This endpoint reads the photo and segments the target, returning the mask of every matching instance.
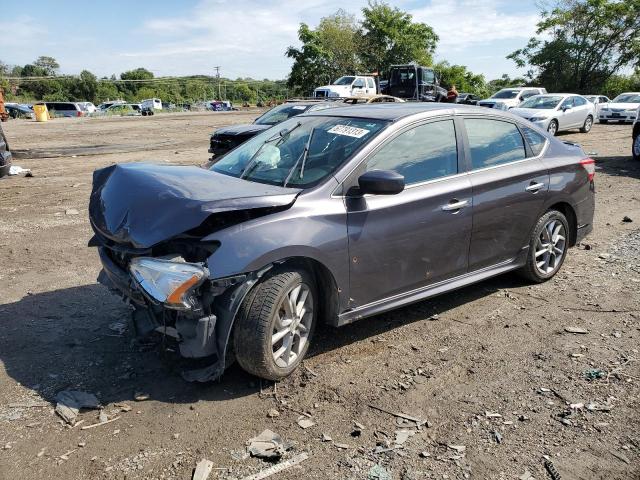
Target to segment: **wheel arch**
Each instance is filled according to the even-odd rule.
[[[569,246],[572,247],[575,245],[577,236],[577,217],[574,209],[569,203],[565,202],[557,202],[548,207],[546,211],[556,210],[563,214],[567,220],[569,226],[569,230],[570,237],[569,242]]]

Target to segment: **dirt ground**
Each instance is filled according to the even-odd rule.
[[[583,244],[571,250],[561,272],[552,281],[532,287],[510,274],[337,330],[325,328],[318,332],[304,368],[276,386],[257,380],[233,365],[218,382],[205,385],[183,382],[170,354],[135,342],[130,327],[121,335],[108,326],[127,319],[128,307],[95,281],[100,267],[96,251],[86,246],[91,232],[86,214],[93,170],[116,162],[146,161],[188,165],[206,162],[209,135],[215,127],[251,121],[258,112],[160,114],[151,118],[59,119],[43,124],[17,120],[2,125],[18,157],[13,164],[32,169],[34,177],[13,176],[0,181],[0,479],[190,479],[196,463],[205,457],[215,464],[210,478],[240,479],[272,465],[244,455],[246,441],[268,428],[295,444],[283,459],[308,451],[309,459],[272,477],[280,479],[501,479],[552,478],[545,468],[545,454],[563,479],[640,479],[640,165],[630,159],[631,127],[627,125],[596,125],[590,134],[565,134],[561,138],[579,143],[597,159],[597,208],[594,231]],[[53,410],[55,393],[67,388],[94,393],[113,422],[89,429],[81,428],[98,422],[98,410],[82,411],[82,425],[67,428]],[[368,405],[429,420],[420,430]],[[415,434],[394,449],[395,432],[404,428]],[[310,415],[315,425],[304,430],[296,423],[302,412]],[[578,327],[587,333],[567,333],[566,327]],[[147,393],[148,400],[135,401],[136,392]],[[274,408],[280,415],[267,417]]]

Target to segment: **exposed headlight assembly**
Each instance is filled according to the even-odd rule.
[[[196,264],[144,257],[138,257],[131,261],[129,269],[134,279],[147,295],[152,299],[163,304],[169,308],[184,310],[195,307],[192,297],[193,290],[203,282],[207,275],[205,269]]]

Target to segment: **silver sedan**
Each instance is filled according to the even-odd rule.
[[[582,96],[574,94],[545,94],[531,97],[509,112],[522,117],[530,121],[540,128],[555,136],[556,132],[579,128],[582,133],[588,133],[592,128],[595,117],[595,106]]]

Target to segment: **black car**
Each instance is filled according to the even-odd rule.
[[[1,126],[0,124],[0,178],[8,174],[11,166],[11,159],[12,157],[7,141]]]
[[[460,92],[456,100],[456,103],[461,104],[473,105],[477,105],[479,100],[481,100],[481,98],[475,94],[467,93]]]
[[[302,113],[336,106],[335,103],[323,101],[291,101],[277,106],[268,111],[258,118],[251,124],[234,125],[216,130],[211,136],[209,152],[215,156],[219,157],[261,132],[292,117],[299,115]]]

